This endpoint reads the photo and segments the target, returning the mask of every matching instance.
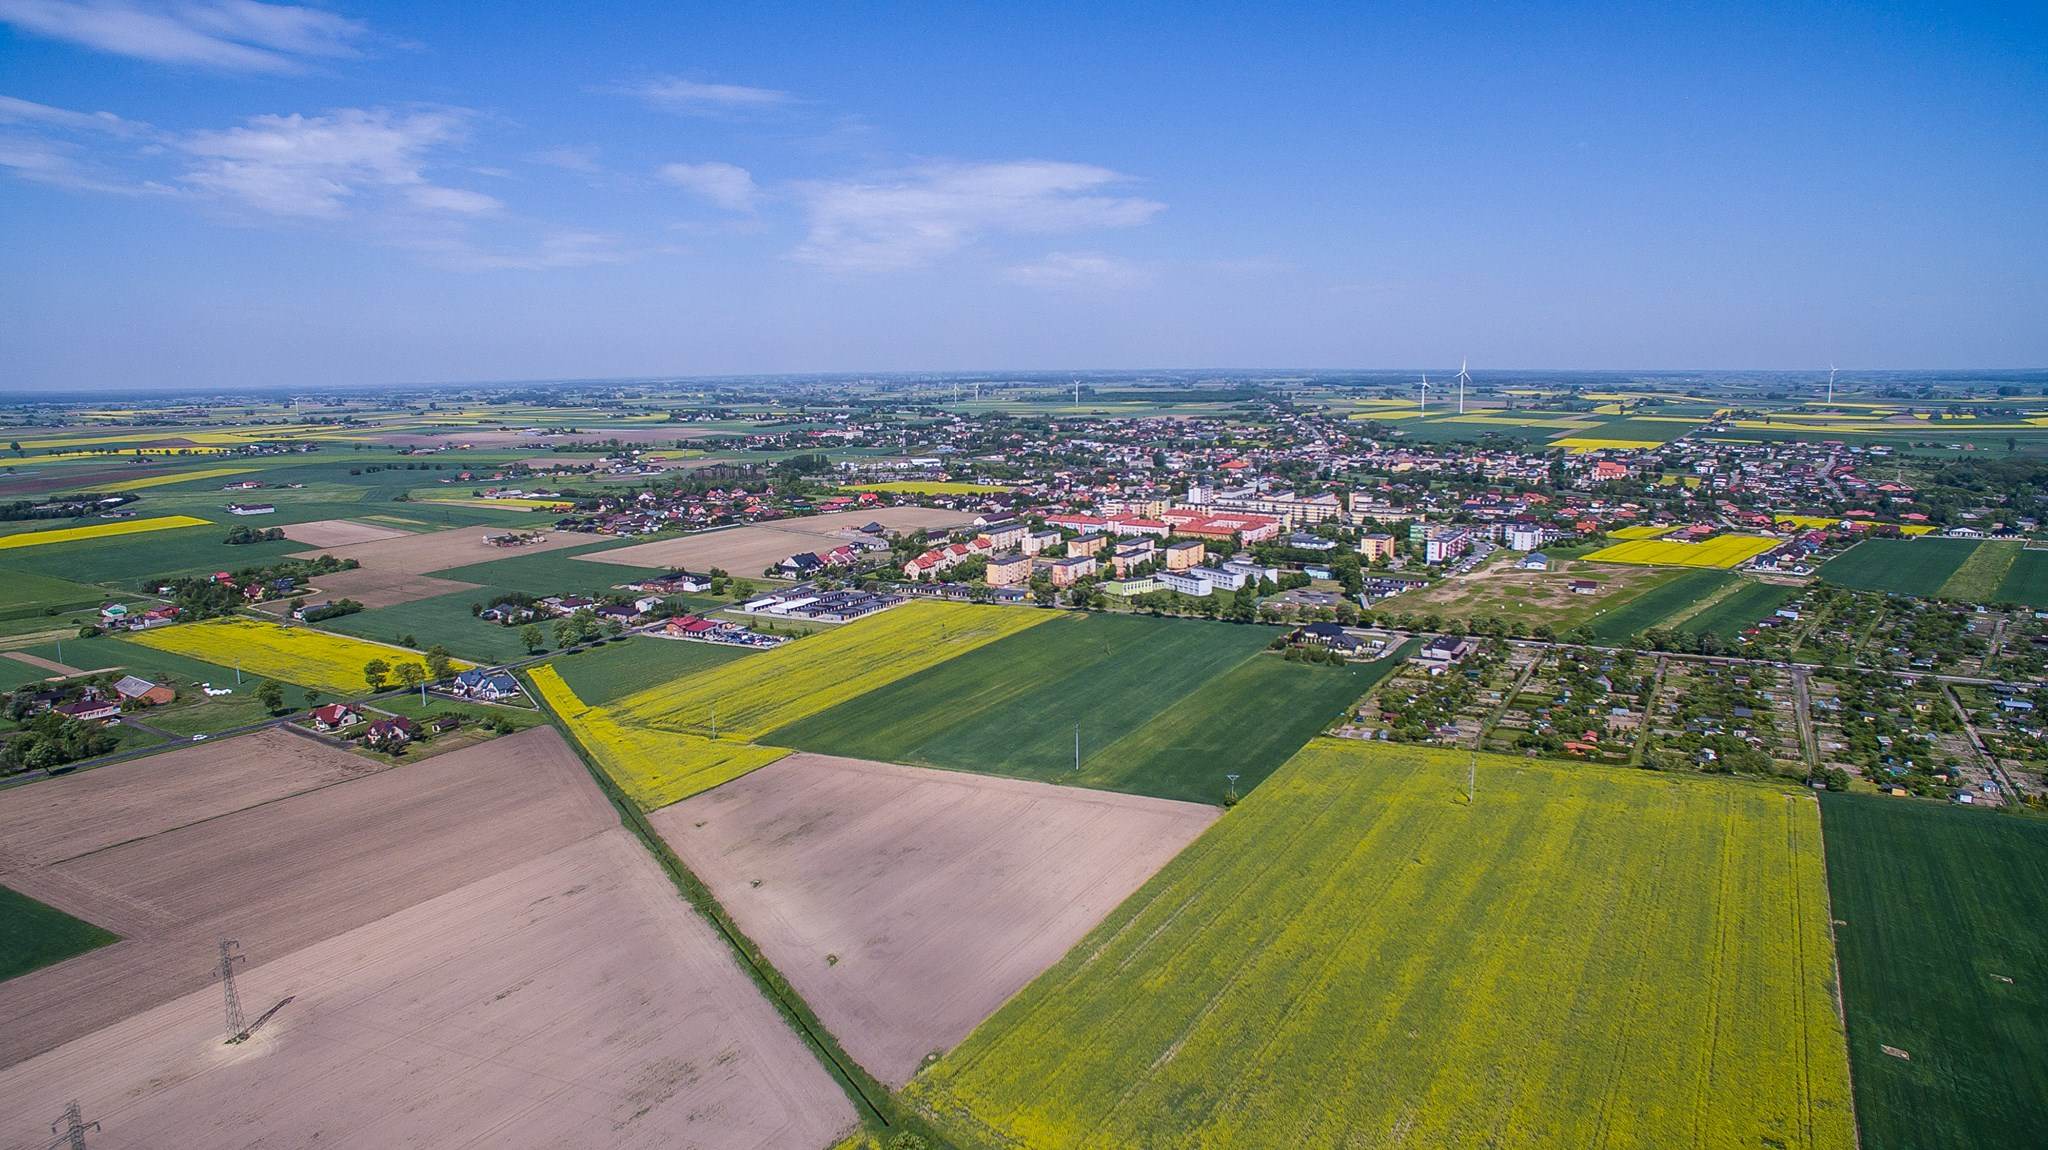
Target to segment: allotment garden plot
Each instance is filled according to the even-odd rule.
[[[991,1142],[1040,1146],[1754,1146],[1848,1148],[1855,1145],[1844,1038],[1836,1007],[1818,811],[1812,795],[1763,785],[1482,757],[1474,803],[1464,797],[1469,754],[1320,739],[1220,822],[962,1044],[912,1081],[908,1096],[939,1121]]]
[[[2048,823],[1926,802],[1854,794],[1823,798],[1827,856],[1862,1142],[1866,1150],[1941,1150],[2038,1145],[2048,1122],[2048,998],[2041,981],[2048,975]]]
[[[861,1064],[882,1080],[900,1087],[932,1051],[949,1048],[1066,950],[1217,817],[1219,808],[985,776],[799,754],[654,814],[653,824]]]

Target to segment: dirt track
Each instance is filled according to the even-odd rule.
[[[616,825],[616,816],[552,728],[539,729],[241,810],[234,783],[214,783],[165,829],[148,833],[156,812],[130,798],[126,825],[98,832],[112,846],[82,855],[30,838],[27,848],[65,861],[10,872],[6,885],[122,935],[123,941],[0,984],[0,1067],[59,1045],[206,985],[217,942],[224,935],[240,939],[255,964],[269,961]],[[260,757],[275,745],[244,749],[231,740],[192,750]],[[212,795],[231,811],[214,818],[199,814]],[[135,778],[158,768],[154,758],[132,764]],[[247,765],[218,769],[224,777],[249,774]],[[21,795],[69,781],[31,784]],[[76,779],[91,785],[97,770]]]
[[[336,572],[316,577],[313,582],[316,593],[310,599],[353,599],[370,608],[391,606],[458,591],[476,589],[479,585],[470,583],[365,566],[353,570]],[[278,600],[258,606],[257,610],[281,617],[290,613],[290,600]]]
[[[0,1073],[0,1147],[42,1150],[51,1118],[73,1097],[103,1128],[90,1139],[93,1147],[464,1146],[519,1150],[581,1146],[758,1150],[825,1147],[855,1119],[844,1094],[729,957],[724,943],[685,905],[639,843],[615,826],[269,963],[254,962],[238,981],[251,1016],[292,997],[244,1046],[223,1045],[220,993],[209,986]]]
[[[339,547],[396,537],[407,533],[395,528],[337,519],[315,521],[286,525],[282,529],[288,539],[310,546],[328,548]]]
[[[595,536],[572,532],[548,532],[545,541],[513,547],[497,547],[484,542],[484,536],[504,533],[505,528],[465,527],[439,531],[407,534],[367,542],[292,553],[296,558],[315,558],[323,554],[356,559],[366,568],[381,572],[419,575],[449,568],[585,545],[597,541]]]
[[[1221,814],[1215,807],[1024,781],[800,753],[649,816],[656,827],[864,1067],[894,1087],[905,1083],[930,1052],[948,1049],[1069,948]]]
[[[803,517],[702,533],[592,553],[577,557],[588,561],[652,567],[679,567],[700,572],[715,566],[743,578],[758,578],[764,568],[800,551],[828,550],[848,541],[850,531],[873,521],[895,530],[960,526],[972,522],[972,513],[917,507],[893,507]]]

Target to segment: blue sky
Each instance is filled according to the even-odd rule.
[[[669,374],[1090,367],[1419,366],[1642,368],[2044,366],[2048,356],[2048,7],[1594,5],[630,5],[599,17],[585,7],[0,0],[0,389],[294,385]]]

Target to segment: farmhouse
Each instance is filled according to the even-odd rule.
[[[353,725],[361,720],[360,713],[348,704],[336,703],[315,708],[310,714],[310,719],[315,729],[322,731],[334,731]]]
[[[124,675],[114,685],[115,692],[124,700],[143,706],[161,705],[174,701],[176,697],[175,689],[167,685],[158,684],[132,675]]]

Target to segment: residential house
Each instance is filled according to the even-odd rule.
[[[494,701],[521,697],[523,693],[516,679],[507,672],[475,668],[460,672],[456,675],[453,685],[454,692],[466,698]]]
[[[1349,654],[1356,653],[1364,647],[1364,641],[1351,634],[1341,625],[1331,622],[1318,622],[1308,624],[1296,630],[1291,637],[1294,642],[1338,650]]]
[[[176,699],[175,689],[169,685],[159,684],[131,675],[125,675],[114,683],[114,690],[121,699],[142,706],[164,705]]]
[[[360,713],[346,703],[334,703],[315,708],[310,714],[310,720],[315,729],[323,732],[343,729],[360,721]]]
[[[419,724],[401,715],[372,721],[363,737],[364,742],[373,748],[390,750],[401,747],[419,736],[420,732]]]

